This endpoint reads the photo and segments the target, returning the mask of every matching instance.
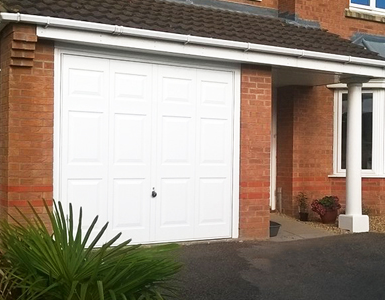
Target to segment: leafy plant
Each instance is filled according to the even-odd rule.
[[[298,204],[300,213],[301,212],[307,212],[308,210],[308,198],[306,194],[300,191],[296,197]]]
[[[327,211],[333,211],[337,210],[341,208],[341,206],[339,202],[339,198],[336,196],[326,196],[322,198],[314,200],[311,204],[312,210],[316,212],[321,216],[325,215]]]
[[[15,219],[13,224],[4,221],[1,225],[0,235],[2,252],[0,258],[0,299],[5,300],[15,299],[20,300],[56,300],[97,300],[161,300],[176,294],[169,281],[180,269],[181,265],[173,260],[170,256],[170,250],[175,249],[176,245],[168,245],[143,248],[139,245],[129,246],[130,240],[125,241],[114,247],[110,247],[120,238],[120,233],[98,249],[96,245],[106,230],[108,223],[103,227],[94,239],[90,241],[90,236],[98,219],[96,216],[83,238],[82,227],[82,208],[80,212],[76,228],[71,204],[67,221],[61,203],[54,203],[54,211],[52,213],[45,202],[45,208],[52,230],[52,235],[34,208],[30,204],[34,217],[32,221],[19,211],[25,225]]]

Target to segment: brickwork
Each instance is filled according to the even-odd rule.
[[[345,11],[349,9],[349,0],[334,1],[326,0],[270,0],[266,1],[238,0],[220,0],[222,1],[235,2],[262,7],[270,8],[279,10],[280,13],[291,13],[304,20],[314,21],[318,22],[322,28],[348,39],[357,32],[378,35],[384,35],[385,22],[383,18],[359,19],[350,16],[353,14],[345,13]]]
[[[246,239],[260,239],[268,238],[269,234],[269,230],[270,208],[269,204],[270,192],[270,155],[271,123],[271,87],[272,81],[270,68],[266,68],[253,66],[243,65],[242,70],[241,97],[241,147],[240,178],[240,237]]]
[[[339,197],[344,207],[346,192],[345,178],[330,178],[329,175],[333,174],[333,93],[325,87],[291,87],[279,89],[278,93],[277,154],[277,187],[282,187],[282,196],[284,213],[295,216],[298,211],[295,196],[300,192],[305,192],[311,200],[332,194]],[[385,179],[364,178],[362,182],[363,190],[363,207],[373,214],[385,214]]]
[[[282,187],[284,212],[291,215],[297,214],[298,210],[295,197],[299,192],[304,192],[312,199],[318,198],[331,193],[331,179],[327,176],[332,174],[333,160],[333,96],[327,88],[323,87],[291,87],[279,89],[278,118],[278,127],[277,142],[278,146],[277,161],[277,186]]]
[[[282,189],[282,206],[283,212],[290,215],[293,214],[293,205],[292,201],[293,188],[292,184],[293,180],[293,108],[294,90],[290,88],[280,88],[277,92],[278,103],[277,104],[277,180],[276,187]]]
[[[265,0],[261,1],[253,0],[219,0],[229,2],[238,3],[256,6],[261,7],[277,9],[279,0]]]
[[[43,204],[42,199],[46,199],[50,205],[52,201],[53,181],[53,65],[53,42],[37,42],[36,30],[34,26],[15,24],[9,26],[3,31],[1,39],[1,113],[0,133],[1,137],[0,151],[1,187],[1,211],[3,215],[7,211],[11,214],[15,214],[15,206],[20,208],[29,215],[30,210],[27,206],[29,200],[39,213],[43,211]]]
[[[349,8],[349,0],[334,1],[324,0],[296,0],[295,10],[298,16],[303,19],[316,21],[320,23],[321,27],[339,35],[345,38],[349,38],[357,32],[369,34],[384,35],[385,23],[374,22],[369,20],[358,19],[345,16],[345,10]]]
[[[295,6],[296,0],[279,0],[278,3],[278,10],[282,13],[287,13],[294,14],[295,12]]]

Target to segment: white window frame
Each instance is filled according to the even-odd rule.
[[[385,178],[385,156],[384,152],[385,148],[385,102],[385,89],[373,88],[364,88],[361,93],[373,93],[373,142],[372,165],[372,170],[362,170],[362,177],[378,177]],[[335,89],[334,106],[334,125],[333,160],[333,174],[329,177],[342,177],[346,176],[346,170],[341,168],[341,158],[342,136],[342,95],[347,93],[347,89]]]
[[[350,0],[350,8],[352,8],[355,10],[363,12],[374,12],[377,14],[381,15],[385,15],[385,8],[377,8],[376,5],[376,0],[369,0],[369,5],[365,5],[352,3],[352,1]]]

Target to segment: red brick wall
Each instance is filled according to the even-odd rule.
[[[276,187],[282,189],[282,208],[284,213],[289,214],[293,214],[293,205],[292,201],[293,187],[292,183],[293,179],[293,108],[294,90],[290,88],[282,88],[277,91],[278,104],[277,102],[277,179]]]
[[[288,87],[279,89],[278,93],[277,152],[277,187],[282,187],[283,201],[283,208],[285,213],[295,216],[298,212],[295,196],[300,192],[305,192],[312,199],[331,194],[331,181],[327,176],[332,174],[333,160],[333,96],[327,88],[323,87]]]
[[[345,9],[349,7],[349,0],[329,1],[331,0],[296,0],[296,6],[295,4],[296,13],[300,18],[319,22],[322,28],[346,38],[350,38],[354,34],[358,32],[370,34],[383,35],[385,34],[385,23],[381,23],[365,20],[345,17]]]
[[[295,6],[296,0],[279,0],[278,6],[278,10],[281,12],[287,12],[292,14],[295,13]]]
[[[270,192],[270,161],[271,117],[271,85],[272,81],[270,68],[245,65],[242,65],[242,72],[241,95],[241,135],[240,188],[240,237],[245,239],[268,238],[269,234],[269,230],[270,208],[269,204]]]
[[[284,212],[290,215],[296,215],[298,211],[295,196],[300,192],[305,192],[311,200],[331,194],[337,195],[344,206],[346,189],[345,178],[329,178],[333,173],[333,105],[334,99],[333,92],[325,87],[287,87],[278,90],[277,154],[277,187],[282,187]],[[369,209],[372,214],[385,214],[385,179],[363,178],[363,207]]]
[[[362,187],[363,191],[362,195],[363,205],[364,212],[377,215],[385,215],[385,179],[367,178],[363,178],[362,183]],[[345,178],[333,178],[331,181],[331,193],[338,196],[344,204],[346,195],[345,192],[346,187],[345,182]]]
[[[1,96],[0,151],[1,155],[0,160],[1,179],[0,194],[1,211],[2,215],[7,211],[11,214],[15,213],[15,206],[20,208],[29,215],[30,210],[27,206],[27,201],[31,202],[38,212],[43,212],[43,198],[52,203],[53,177],[53,68],[54,50],[53,43],[37,41],[36,30],[34,26],[15,24],[9,26],[3,31],[1,39]]]

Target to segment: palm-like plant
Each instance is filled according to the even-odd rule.
[[[19,211],[24,220],[22,224],[15,219],[13,224],[2,222],[0,230],[1,247],[0,266],[0,299],[8,300],[31,300],[35,299],[48,300],[89,300],[93,299],[104,300],[150,300],[154,299],[161,300],[173,295],[175,291],[168,281],[180,270],[181,265],[169,257],[170,250],[175,248],[175,245],[168,245],[142,248],[138,245],[133,246],[129,245],[131,240],[125,241],[114,247],[110,247],[119,239],[120,233],[101,247],[97,248],[97,244],[107,227],[108,223],[104,226],[93,240],[89,240],[92,231],[97,221],[96,216],[83,238],[82,231],[82,210],[80,209],[79,220],[75,230],[73,210],[70,204],[68,220],[65,215],[61,203],[54,203],[54,211],[52,213],[45,202],[45,207],[52,229],[52,234],[38,214],[30,204],[34,217],[32,221]]]

